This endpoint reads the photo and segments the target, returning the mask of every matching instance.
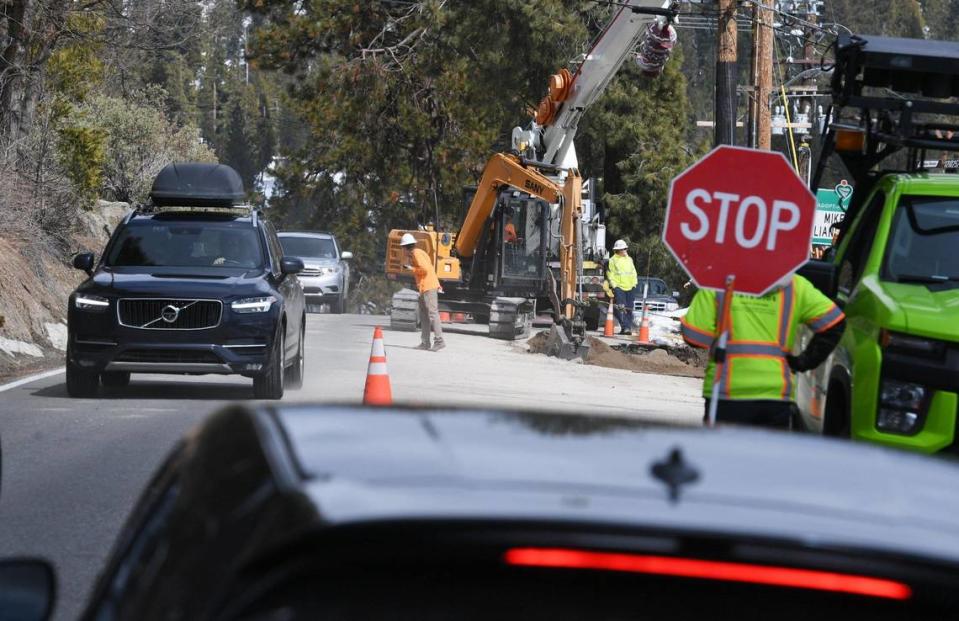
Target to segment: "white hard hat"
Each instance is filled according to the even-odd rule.
[[[625,250],[628,248],[627,243],[623,240],[621,239],[616,241],[613,247],[613,251]]]
[[[416,240],[413,235],[408,233],[404,233],[402,237],[400,242],[400,246],[405,246],[416,245]]]

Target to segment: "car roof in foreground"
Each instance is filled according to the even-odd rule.
[[[418,410],[299,406],[272,411],[281,424],[304,490],[325,523],[336,524],[374,520],[438,519],[549,520],[780,538],[784,537],[811,545],[831,544],[959,562],[959,499],[945,492],[954,487],[959,465],[949,461],[812,436],[733,428],[717,429],[653,427],[624,419],[508,412]],[[677,502],[670,501],[668,485],[651,475],[653,465],[664,461],[676,449],[699,479],[680,488]]]

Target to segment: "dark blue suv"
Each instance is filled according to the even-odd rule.
[[[74,397],[96,397],[101,383],[108,388],[128,385],[131,373],[234,374],[252,377],[255,398],[281,399],[285,387],[300,388],[304,374],[305,307],[302,289],[295,275],[304,268],[301,260],[284,256],[274,228],[255,210],[242,204],[244,194],[241,180],[233,169],[219,164],[172,164],[159,173],[151,193],[151,204],[130,212],[116,229],[97,263],[92,253],[76,255],[73,265],[91,276],[70,295],[68,314],[69,336],[66,365],[67,392]]]

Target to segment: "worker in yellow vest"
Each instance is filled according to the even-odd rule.
[[[607,279],[613,291],[614,314],[620,325],[620,335],[630,335],[633,322],[634,291],[638,282],[637,272],[632,258],[628,256],[626,242],[621,239],[616,241],[613,247],[614,254],[609,260],[607,270]]]
[[[793,374],[817,368],[836,347],[845,328],[845,316],[837,306],[802,276],[794,275],[786,284],[761,297],[735,293],[730,308],[728,340],[718,386],[717,422],[739,423],[788,429],[796,412]],[[693,346],[709,349],[712,353],[717,334],[718,317],[723,305],[724,292],[701,290],[696,293],[686,315],[681,321],[681,331],[686,342]],[[795,356],[791,355],[796,339],[799,324],[807,325],[815,334],[804,351]],[[717,363],[711,359],[706,370],[703,393],[707,415]]]

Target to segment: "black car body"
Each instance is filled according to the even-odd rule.
[[[95,267],[92,255],[78,255],[74,264],[91,274],[70,296],[68,314],[67,386],[72,396],[95,396],[99,382],[111,388],[127,384],[131,373],[237,374],[253,378],[257,398],[281,398],[284,386],[297,387],[302,383],[304,352],[304,297],[296,275],[303,262],[283,256],[274,227],[252,208],[236,204],[227,191],[240,181],[235,172],[225,166],[198,164],[168,166],[154,184],[153,205],[130,212],[114,232]],[[217,189],[226,197],[217,203]]]
[[[659,429],[623,419],[507,412],[464,412],[336,407],[252,408],[235,406],[209,418],[176,448],[149,486],[119,538],[83,619],[552,619],[807,619],[814,614],[851,619],[947,618],[959,595],[959,531],[956,500],[939,492],[959,474],[955,464],[815,438],[750,430]]]

